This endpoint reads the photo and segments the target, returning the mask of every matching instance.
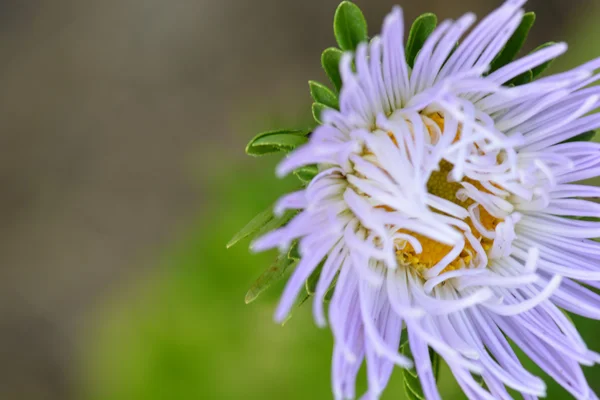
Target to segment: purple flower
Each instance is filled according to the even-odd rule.
[[[599,362],[599,355],[589,350],[563,310],[594,319],[600,318],[600,296],[587,287],[600,288],[600,244],[589,239],[600,236],[600,222],[572,217],[600,217],[600,205],[583,198],[600,197],[600,188],[573,183],[600,175],[600,143],[564,141],[600,127],[600,116],[589,113],[598,107],[600,88],[587,86],[600,78],[593,71],[600,67],[600,58],[572,70],[516,86],[508,84],[514,78],[561,55],[568,47],[562,43],[551,45],[489,73],[489,66],[522,22],[524,0],[509,0],[466,34],[476,19],[472,14],[441,23],[428,38],[411,68],[405,60],[402,10],[396,7],[386,19],[381,37],[359,45],[355,54],[344,53],[340,68],[343,83],[339,98],[340,110],[328,110],[307,144],[290,154],[277,168],[280,176],[306,165],[317,164],[320,172],[305,189],[281,198],[276,208],[277,214],[289,209],[302,210],[287,225],[264,236],[254,243],[255,251],[276,247],[286,249],[298,239],[301,259],[286,288],[275,316],[279,322],[286,317],[305,281],[321,263],[322,268],[313,303],[315,321],[325,326],[324,296],[335,279],[335,291],[328,307],[328,319],[335,338],[332,373],[335,399],[354,399],[356,374],[366,360],[369,388],[365,398],[377,399],[386,386],[394,365],[416,369],[426,398],[440,399],[430,361],[430,348],[444,359],[467,396],[472,399],[510,398],[507,387],[522,393],[527,400],[547,394],[544,382],[524,369],[507,341],[507,337],[577,399],[595,399],[580,366]],[[407,334],[413,359],[398,352],[402,334]],[[478,382],[477,375],[482,376],[485,387]]]

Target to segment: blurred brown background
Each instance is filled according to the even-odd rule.
[[[338,0],[219,0],[129,0],[77,1],[6,0],[0,2],[0,314],[0,399],[75,399],[77,381],[78,337],[90,315],[111,293],[149,273],[163,245],[177,239],[192,216],[201,211],[208,194],[203,183],[212,168],[242,156],[245,143],[254,132],[244,126],[255,114],[285,112],[289,108],[308,104],[307,79],[324,79],[319,64],[320,51],[334,43],[330,22]],[[590,10],[593,1],[531,0],[527,6],[539,15],[529,45],[565,38],[575,21]],[[424,0],[402,2],[407,21],[426,11],[435,11],[441,18],[456,17],[471,9],[481,16],[502,2],[498,0]],[[398,0],[357,0],[370,23],[370,34],[377,34],[384,16]]]

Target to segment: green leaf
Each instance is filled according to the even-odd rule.
[[[418,53],[421,49],[429,36],[433,31],[437,25],[437,18],[435,14],[429,13],[425,13],[418,17],[414,22],[411,27],[406,45],[406,58],[408,65],[412,68]]]
[[[404,381],[405,391],[408,399],[413,400],[426,400],[416,370],[412,368],[410,369],[402,369]],[[441,361],[441,360],[439,355],[430,349],[429,353],[431,360],[432,367],[434,378],[437,383]],[[408,341],[401,346],[401,352],[412,360],[413,358]]]
[[[510,81],[506,85],[518,86],[529,83],[533,80],[533,74],[531,70],[529,70],[514,78]]]
[[[476,382],[480,384],[479,385],[485,390],[488,390],[487,386],[483,377],[484,376],[478,375],[476,375],[473,377]]]
[[[318,167],[315,165],[310,165],[308,166],[302,167],[295,170],[294,173],[303,183],[307,183],[311,182],[314,177],[318,174]]]
[[[516,86],[522,85],[528,83],[532,81],[545,71],[548,67],[549,68],[554,61],[554,58],[540,65],[514,78],[508,83]],[[538,47],[530,53],[530,54],[555,44],[555,42],[548,42]]]
[[[338,99],[336,94],[332,92],[329,88],[318,82],[314,81],[309,81],[310,93],[315,102],[320,103],[324,105],[335,109],[339,109],[339,104]]]
[[[403,331],[401,337],[400,343],[399,344],[399,348],[402,353],[404,351],[403,347],[406,346],[408,346],[408,332],[406,331],[406,327],[403,327]],[[409,349],[408,351],[410,351]]]
[[[271,206],[257,215],[249,222],[237,233],[233,237],[227,244],[226,247],[229,248],[233,246],[243,239],[247,237],[256,233],[273,219],[273,211],[272,213],[273,206]]]
[[[322,124],[321,118],[322,112],[326,110],[331,108],[323,104],[316,102],[312,104],[312,111],[313,117],[316,122],[320,124]]]
[[[570,314],[566,310],[562,309],[560,309],[564,315],[569,321],[574,326],[575,326],[575,324]]]
[[[245,299],[246,305],[257,299],[259,295],[270,287],[274,283],[281,279],[284,275],[286,271],[290,266],[294,266],[297,262],[287,258],[286,253],[278,257],[274,264],[269,267],[266,271],[264,271],[251,287],[246,294]]]
[[[330,286],[327,291],[324,299],[326,302],[330,301],[333,296],[335,292],[335,289],[339,275],[339,272],[338,272],[331,283]]]
[[[282,226],[287,224],[298,212],[297,210],[286,210],[283,215],[279,217],[275,217],[264,225],[256,232],[255,236],[261,236],[271,231],[279,228]]]
[[[308,140],[306,136],[309,131],[307,130],[278,130],[261,133],[253,138],[248,144],[246,148],[246,154],[254,156],[259,156],[271,153],[280,152],[288,152],[303,144],[305,144]]]
[[[303,305],[310,297],[309,293],[304,292],[300,294],[299,294],[296,300],[289,313],[286,317],[282,322],[281,325],[283,326],[292,318],[293,312],[296,309]]]
[[[541,74],[548,68],[549,68],[554,61],[554,59],[552,59],[532,69],[533,80],[534,79],[536,78]],[[551,46],[555,44],[555,42],[548,42],[536,48],[532,53],[536,52],[545,48]]]
[[[305,281],[305,289],[307,293],[311,296],[315,294],[317,285],[322,271],[323,263],[321,263],[311,274],[309,278]]]
[[[288,255],[287,255],[290,260],[296,260],[296,261],[300,260],[301,256],[299,252],[298,244],[298,240],[294,240],[288,251]]]
[[[334,31],[337,42],[340,48],[345,51],[355,51],[359,43],[368,40],[367,31],[367,24],[363,14],[359,7],[348,1],[343,1],[337,8],[334,18]]]
[[[339,66],[343,53],[341,50],[332,47],[327,49],[322,53],[321,60],[322,66],[326,73],[329,78],[338,92],[340,91],[342,85],[342,81],[339,69]]]
[[[527,38],[529,32],[535,21],[535,13],[529,12],[524,14],[520,24],[515,31],[504,47],[492,62],[490,68],[490,73],[504,66],[513,61],[521,49]]]
[[[595,136],[596,132],[597,131],[589,131],[573,137],[562,142],[561,143],[575,142],[582,141],[592,141]]]

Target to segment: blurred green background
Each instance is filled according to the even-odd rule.
[[[326,80],[319,66],[320,51],[334,44],[331,23],[337,0],[172,1],[146,0],[62,1],[25,0],[0,2],[0,84],[0,120],[2,124],[0,168],[2,225],[0,229],[0,399],[162,400],[215,399],[330,399],[329,375],[332,340],[329,331],[316,328],[306,305],[282,328],[271,320],[281,285],[275,287],[246,307],[244,293],[274,257],[273,253],[249,254],[246,242],[226,251],[225,244],[239,228],[283,193],[297,186],[295,179],[277,180],[272,172],[278,157],[251,159],[242,153],[246,142],[258,131],[284,126],[305,126],[310,117],[307,79]],[[572,51],[555,64],[554,72],[600,55],[599,6],[593,1],[531,0],[526,7],[539,15],[527,47],[551,40],[568,40]],[[442,18],[458,16],[471,9],[481,16],[500,4],[500,0],[425,0],[402,2],[407,20],[432,10]],[[357,1],[370,22],[370,34],[377,34],[384,16],[397,0]],[[575,319],[592,349],[600,351],[598,323]],[[403,399],[402,377],[396,371],[383,399]],[[441,386],[443,398],[462,398],[450,375],[442,373]],[[586,370],[599,393],[600,366]],[[550,398],[561,399],[568,395],[550,383]],[[361,377],[358,394],[367,387]]]

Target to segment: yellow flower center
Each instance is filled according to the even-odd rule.
[[[410,243],[400,240],[398,244],[397,257],[400,263],[412,267],[421,273],[433,267],[438,263],[452,250],[452,246],[441,243],[427,237],[411,231],[401,230],[402,233],[408,233],[419,241],[422,247],[422,252],[418,254]],[[428,192],[434,195],[454,203],[466,209],[475,202],[469,198],[462,201],[455,195],[462,186],[459,182],[452,182],[448,180],[448,176],[454,166],[450,162],[442,160],[437,171],[432,173],[427,183]],[[476,254],[475,249],[465,237],[465,246],[461,253],[442,272],[468,267]],[[488,213],[482,206],[478,206],[480,223],[489,231],[495,231],[497,225],[503,221]],[[464,222],[468,224],[474,237],[478,240],[486,252],[493,246],[493,240],[485,237],[477,230],[471,220],[467,218]],[[429,116],[443,131],[444,123],[443,118],[437,113]],[[465,177],[463,182],[469,182],[481,191],[488,192],[480,183]],[[461,134],[459,129],[457,137]]]

